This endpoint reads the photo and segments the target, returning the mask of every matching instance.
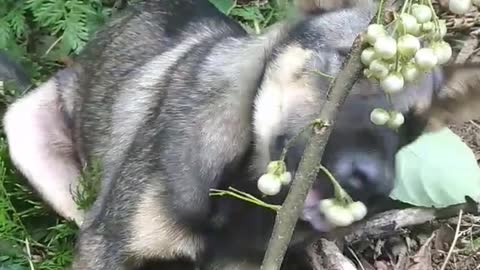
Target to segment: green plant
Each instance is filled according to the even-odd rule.
[[[113,3],[110,1],[90,0],[0,0],[0,44],[0,48],[8,51],[10,55],[21,61],[35,79],[42,80],[58,67],[58,62],[65,62],[69,55],[79,53],[93,32],[111,15]]]
[[[73,223],[58,219],[32,191],[21,176],[15,170],[9,159],[5,140],[1,138],[0,143],[0,263],[0,269],[35,269],[52,270],[61,268],[70,263],[76,229]]]

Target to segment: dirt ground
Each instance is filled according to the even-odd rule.
[[[462,138],[465,143],[472,149],[478,162],[479,161],[480,163],[480,120],[475,120],[466,123],[462,125],[451,126],[452,131]]]

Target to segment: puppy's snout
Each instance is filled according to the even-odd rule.
[[[393,164],[389,165],[386,160],[379,157],[370,155],[368,154],[359,154],[347,155],[338,160],[334,167],[333,173],[344,189],[356,200],[368,201],[370,198],[378,196],[388,196],[393,187],[394,175],[394,169]]]

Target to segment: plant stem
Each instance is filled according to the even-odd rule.
[[[323,124],[321,120],[318,119],[314,121],[301,129],[299,133],[297,134],[287,142],[286,146],[282,149],[282,152],[279,160],[284,161],[289,148],[296,142],[301,135],[305,133],[308,129],[317,124],[322,124],[326,126],[328,126],[328,124]]]
[[[385,0],[381,0],[379,6],[377,14],[376,23],[378,24],[382,24],[383,26],[383,23],[381,23],[381,19],[383,18],[382,13],[383,13],[384,5]]]
[[[353,202],[353,201],[349,194],[343,190],[343,189],[340,185],[336,180],[334,176],[330,173],[328,169],[322,165],[320,165],[319,169],[323,171],[327,176],[332,183],[334,188],[334,193],[336,201],[337,200],[342,200],[340,201],[343,205],[347,205]]]
[[[439,19],[435,11],[431,0],[428,0],[428,5],[432,13],[433,19],[435,26],[435,32],[437,32],[438,36],[440,36],[440,32],[441,34]]]
[[[280,205],[275,205],[266,203],[262,201],[247,193],[239,191],[231,187],[230,188],[228,188],[232,191],[229,191],[213,189],[210,190],[210,196],[229,196],[248,202],[274,211],[278,211],[281,207]]]
[[[411,4],[411,0],[405,0],[404,4],[401,10],[401,13],[399,14],[404,14],[407,9]]]

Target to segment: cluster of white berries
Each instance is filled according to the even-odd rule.
[[[384,92],[388,95],[401,91],[406,83],[415,81],[423,72],[427,72],[440,65],[447,63],[452,55],[452,47],[443,39],[447,32],[446,21],[437,19],[430,0],[424,1],[407,1],[401,12],[395,19],[389,28],[379,23],[369,25],[366,32],[367,48],[362,51],[361,61],[365,67],[364,74],[367,78],[378,81]],[[374,109],[371,113],[371,119],[374,124],[379,125],[396,122],[391,127],[398,128],[403,122],[403,116],[400,117],[398,112],[390,112],[390,117],[385,110]],[[452,13],[459,14],[464,14],[472,8],[472,0],[449,0],[449,8]],[[480,0],[474,0],[473,5],[480,6]],[[424,2],[428,4],[419,4]]]
[[[348,226],[357,221],[362,220],[366,216],[367,212],[367,208],[363,203],[359,201],[346,204],[342,204],[338,199],[335,198],[331,199],[325,199],[319,202],[319,209],[324,215],[327,221],[336,226],[343,227]]]
[[[279,160],[280,161],[273,161],[268,164],[267,169],[267,173],[263,174],[258,180],[257,184],[257,188],[264,194],[270,196],[276,195],[280,192],[282,185],[287,185],[292,181],[292,177],[290,172],[286,171],[286,167],[284,162]]]
[[[318,206],[319,211],[324,214],[326,221],[336,226],[348,226],[354,222],[363,219],[367,213],[367,208],[361,201],[353,202],[349,195],[345,192],[335,180],[336,179],[331,179],[333,182],[335,193],[335,197],[333,198],[321,200]],[[280,191],[283,185],[287,185],[291,183],[292,179],[291,173],[287,171],[285,163],[281,160],[271,161],[267,167],[267,172],[260,177],[257,182],[257,187],[264,195],[271,196],[277,195]]]
[[[396,129],[400,127],[404,122],[405,120],[403,114],[393,110],[391,111],[387,111],[383,109],[379,108],[375,108],[370,115],[370,119],[372,123],[379,126],[384,125],[392,129]]]

